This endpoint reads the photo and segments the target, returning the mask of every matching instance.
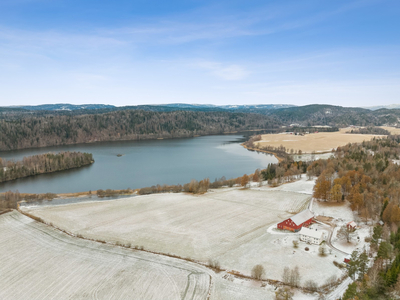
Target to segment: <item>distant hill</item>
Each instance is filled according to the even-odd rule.
[[[288,125],[295,123],[305,126],[325,125],[342,127],[350,125],[365,126],[396,125],[399,124],[400,110],[394,109],[390,110],[386,109],[381,109],[373,111],[363,108],[346,107],[327,105],[310,105],[272,110],[266,112],[266,115],[274,116],[275,118]]]
[[[390,105],[383,106],[379,106],[363,107],[363,108],[371,110],[385,109],[400,109],[400,104],[392,104]]]
[[[111,105],[97,104],[78,105],[66,104],[52,104],[33,106],[18,106],[0,107],[0,119],[12,120],[20,118],[24,116],[34,116],[39,117],[51,115],[64,115],[71,116],[101,114],[119,111],[136,111],[140,110],[154,112],[172,112],[176,111],[209,112],[248,113],[265,115],[277,120],[283,125],[298,124],[304,127],[322,125],[336,127],[342,127],[350,125],[365,126],[396,125],[400,123],[400,109],[390,109],[382,108],[378,109],[350,107],[345,107],[330,105],[321,105],[317,104],[302,106],[296,106],[284,104],[237,105],[222,105],[174,103],[169,104],[155,105],[145,105],[127,106],[119,107]],[[400,105],[392,105],[389,107],[396,107]]]
[[[27,110],[38,110],[59,111],[57,110],[66,111],[70,111],[86,109],[86,110],[99,109],[111,109],[116,107],[112,105],[96,104],[85,104],[81,105],[67,104],[43,104],[45,105],[27,106],[20,106],[8,107],[11,108],[19,108]]]
[[[43,110],[52,111],[65,111],[88,110],[101,110],[110,111],[132,109],[137,110],[160,111],[174,111],[178,110],[191,111],[225,111],[248,112],[253,112],[276,109],[291,107],[294,105],[279,104],[245,105],[225,105],[197,104],[175,103],[169,104],[124,106],[118,107],[113,105],[97,104],[85,104],[81,105],[67,104],[48,104],[33,106],[13,106],[5,107],[3,108],[16,109],[23,109],[33,111],[39,111]]]

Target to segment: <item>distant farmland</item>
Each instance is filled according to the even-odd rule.
[[[347,134],[346,132],[351,130],[351,128],[343,128],[338,132],[323,132],[306,134],[305,136],[290,134],[264,134],[261,141],[254,142],[254,144],[260,148],[267,146],[279,147],[281,145],[285,147],[288,152],[291,148],[296,151],[300,150],[304,153],[310,153],[314,151],[319,152],[326,152],[330,151],[334,148],[345,145],[349,143],[358,143],[366,140],[370,140],[375,137],[383,137],[378,135],[358,134]]]

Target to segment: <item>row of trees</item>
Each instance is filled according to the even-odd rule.
[[[57,197],[57,195],[53,193],[35,194],[25,194],[21,195],[18,191],[13,192],[11,191],[6,191],[8,192],[0,193],[0,212],[1,210],[12,209],[16,209],[18,206],[18,202],[22,200],[24,200],[28,202],[32,201],[51,200]]]
[[[383,135],[390,135],[390,133],[388,130],[378,127],[366,127],[362,128],[354,129],[346,133],[357,134],[366,134]]]
[[[14,180],[20,178],[65,170],[80,167],[91,164],[94,162],[92,154],[88,153],[74,152],[61,152],[56,154],[52,153],[24,157],[22,161],[7,161],[0,158],[0,182]]]
[[[224,176],[219,179],[216,178],[214,182],[210,182],[209,177],[199,181],[192,179],[190,182],[183,185],[178,184],[176,185],[158,185],[139,189],[138,194],[143,195],[147,194],[162,193],[171,192],[176,193],[183,192],[195,194],[201,194],[207,192],[209,188],[217,189],[224,186],[231,187],[235,185],[241,186],[245,188],[249,187],[250,180],[261,183],[262,179],[260,170],[258,168],[254,174],[249,175],[245,174],[243,176],[232,179],[226,179]]]

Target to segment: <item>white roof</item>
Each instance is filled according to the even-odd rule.
[[[358,225],[353,221],[350,222],[346,224],[353,227],[355,227]]]
[[[320,239],[322,237],[323,233],[322,231],[319,231],[311,229],[304,227],[302,227],[299,233],[307,236]]]
[[[314,217],[314,214],[308,209],[307,209],[295,215],[290,218],[296,225],[299,225],[310,219]]]

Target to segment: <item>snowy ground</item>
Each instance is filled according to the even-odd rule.
[[[347,240],[339,239],[336,234],[339,229],[341,224],[340,223],[339,226],[335,228],[335,229],[332,240],[332,244],[337,248],[345,252],[349,253],[349,254],[355,250],[359,252],[361,252],[365,249],[367,250],[369,246],[365,241],[366,237],[370,236],[370,226],[364,225],[360,225],[355,232],[354,236],[349,243]],[[344,221],[342,224],[345,224]]]
[[[203,266],[178,259],[89,241],[69,236],[44,224],[35,221],[15,211],[0,215],[0,256],[2,260],[0,282],[0,299],[144,299],[152,299],[235,300],[274,299],[275,287],[258,281],[238,278],[225,272],[217,273]],[[317,298],[296,292],[295,300]]]
[[[218,261],[223,269],[234,270],[250,276],[252,267],[261,263],[266,269],[266,278],[280,280],[285,266],[294,267],[299,266],[303,282],[311,279],[322,285],[332,275],[341,276],[343,272],[333,265],[334,260],[343,261],[343,254],[333,252],[325,257],[318,256],[318,246],[307,245],[301,242],[298,249],[294,249],[292,240],[298,240],[298,234],[277,232],[274,228],[277,223],[297,212],[307,207],[314,182],[304,178],[299,181],[272,188],[264,186],[260,188],[256,187],[246,190],[235,188],[229,188],[214,190],[204,195],[197,196],[182,194],[163,194],[142,196],[112,201],[74,204],[54,207],[25,208],[35,215],[59,227],[75,234],[80,234],[86,237],[114,242],[118,241],[144,247],[149,250],[166,254],[170,253],[182,257],[188,257],[203,262],[213,259]],[[311,249],[305,252],[305,246]]]
[[[337,220],[338,221],[345,222],[349,222],[354,220],[354,216],[352,210],[350,209],[350,205],[348,202],[340,203],[332,203],[316,201],[313,201],[313,211],[318,215],[331,217]]]
[[[330,158],[333,154],[332,152],[328,152],[326,153],[322,153],[310,154],[308,153],[300,155],[292,155],[293,160],[296,161],[312,161],[322,159],[326,159]]]
[[[268,185],[266,181],[264,182],[263,183],[261,187],[259,187],[258,183],[251,183],[251,189],[255,190],[270,191],[280,191],[297,193],[310,195],[310,197],[313,193],[313,188],[315,184],[316,179],[311,180],[307,180],[306,175],[303,174],[301,178],[301,179],[298,180],[293,182],[283,184],[277,187],[272,187]]]
[[[210,289],[210,277],[214,274],[209,269],[178,260],[127,249],[105,245],[71,237],[33,220],[14,211],[0,216],[0,257],[2,257],[0,283],[0,299],[129,299],[133,298],[140,299],[191,299],[205,299]]]

